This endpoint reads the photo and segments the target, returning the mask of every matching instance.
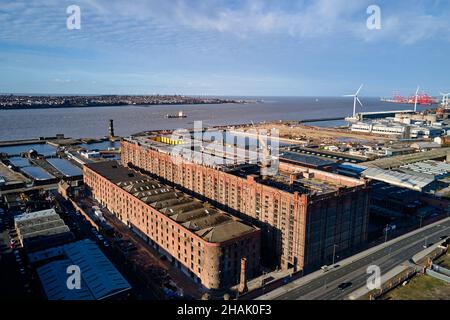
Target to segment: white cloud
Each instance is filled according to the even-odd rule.
[[[388,4],[382,6],[382,31],[370,31],[366,29],[366,8],[373,1],[367,0],[265,1],[261,0],[243,0],[233,5],[224,0],[175,0],[171,1],[143,0],[126,1],[118,0],[77,0],[82,10],[82,30],[71,32],[65,29],[65,7],[74,1],[42,0],[18,0],[13,3],[3,5],[0,14],[0,41],[68,47],[74,45],[103,47],[125,46],[131,49],[172,47],[181,50],[185,49],[200,50],[207,43],[212,47],[217,34],[243,39],[268,35],[285,36],[297,39],[321,39],[333,41],[342,37],[351,37],[356,40],[371,41],[396,41],[406,44],[413,44],[435,37],[440,37],[449,41],[450,21],[445,12],[432,14],[423,12],[423,6],[409,6],[407,0],[393,12]],[[448,12],[448,7],[436,1],[433,8],[441,6]]]

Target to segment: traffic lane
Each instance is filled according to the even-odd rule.
[[[413,256],[424,249],[422,243],[423,239],[418,239],[415,244],[409,247],[394,253],[378,260],[374,263],[381,268],[381,274],[386,273],[395,267],[408,260]],[[315,298],[328,300],[329,299],[340,299],[344,298],[353,291],[344,290],[342,291],[336,288],[339,283],[331,291],[323,294]],[[356,277],[352,277],[347,280],[341,282],[352,282],[353,284],[352,288],[355,289],[359,288],[365,285],[367,279],[370,275],[367,274],[364,268]],[[449,229],[444,229],[432,236],[430,236],[430,241],[441,241],[440,236],[444,235]]]
[[[326,292],[323,294],[315,297],[315,299],[324,300],[335,300],[344,299],[352,292],[356,289],[363,287],[366,283],[368,278],[370,275],[364,272],[365,273],[358,273],[358,275],[347,281],[352,283],[352,287],[348,290],[339,290],[337,286],[341,283],[335,284],[331,289],[331,291]],[[381,274],[386,273],[390,270],[406,261],[410,256],[410,252],[402,252],[396,256],[396,260],[394,262],[390,260],[383,262],[377,263],[381,270]]]
[[[363,268],[369,264],[385,256],[389,251],[388,247],[365,258],[358,260],[351,264],[326,274],[320,278],[316,280],[314,280],[307,284],[291,291],[282,296],[281,300],[287,300],[294,299],[301,295],[305,295],[313,291],[324,287],[338,280],[346,277],[350,274]]]
[[[304,299],[312,299],[317,298],[316,296],[321,293],[320,290],[326,291],[337,287],[340,283],[347,282],[352,282],[352,275],[358,275],[366,272],[367,264],[373,264],[373,262],[383,258],[388,254],[389,250],[383,251],[377,253],[377,259],[369,259],[359,260],[345,268],[341,269],[339,273],[337,272],[333,275],[323,277],[324,279],[315,285],[305,286],[306,291],[302,293]],[[284,300],[291,299],[295,299],[295,296],[290,295]]]
[[[342,269],[337,272],[333,272],[336,274],[321,278],[324,279],[314,285],[310,285],[302,290],[298,290],[292,295],[292,291],[286,294],[287,295],[283,300],[300,298],[295,295],[306,295],[314,290],[323,289],[331,283],[338,285],[342,282],[347,282],[342,279],[352,280],[347,278],[349,274],[354,274],[354,271],[358,271],[364,273],[363,277],[367,277],[365,273],[369,260],[373,265],[373,262],[380,261],[380,259],[387,256],[391,259],[394,266],[408,259],[404,257],[412,256],[416,253],[421,251],[421,239],[414,241],[419,244],[416,248],[410,248],[410,251],[405,252],[404,255],[397,259],[395,259],[395,255],[396,251],[390,250],[390,247],[385,248],[366,258],[361,259]],[[433,240],[437,239],[447,231],[447,229],[441,229]],[[337,283],[338,278],[342,280]],[[400,251],[406,250],[403,247]],[[389,254],[393,255],[390,258]],[[298,289],[304,288],[302,286]],[[378,259],[372,259],[376,257]]]
[[[440,236],[445,234],[450,226],[450,221],[448,221],[427,229],[393,244],[390,246],[379,250],[366,257],[360,259],[350,264],[331,271],[323,276],[310,282],[309,283],[294,289],[276,298],[276,300],[288,300],[297,299],[309,292],[313,291],[325,286],[325,285],[343,277],[343,276],[353,272],[370,263],[376,261],[387,254],[394,252],[400,249],[405,250],[403,249],[416,242],[420,239],[424,239],[425,237],[429,237],[437,232],[440,234],[433,239],[433,241],[438,240]]]

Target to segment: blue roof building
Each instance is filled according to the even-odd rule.
[[[38,268],[37,272],[48,300],[100,300],[110,298],[128,291],[132,288],[127,281],[108,259],[94,242],[88,239],[33,253],[28,256],[31,263],[41,263],[46,260],[53,260]],[[72,265],[80,267],[81,283],[81,289],[69,289],[67,285],[67,280],[71,273],[67,273],[68,267]]]

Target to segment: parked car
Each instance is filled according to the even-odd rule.
[[[321,269],[324,273],[325,272],[329,271],[329,266],[327,265],[325,265],[321,267]]]

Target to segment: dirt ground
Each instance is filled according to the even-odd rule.
[[[393,139],[391,138],[383,137],[367,134],[356,133],[346,129],[327,128],[302,125],[295,125],[272,123],[266,124],[259,124],[255,127],[269,131],[273,128],[278,129],[280,138],[292,139],[298,142],[309,142],[331,144],[353,141],[359,141],[378,142],[382,143]]]
[[[387,294],[383,300],[450,300],[450,285],[444,281],[437,279],[425,274],[414,277],[406,286],[400,286]]]

